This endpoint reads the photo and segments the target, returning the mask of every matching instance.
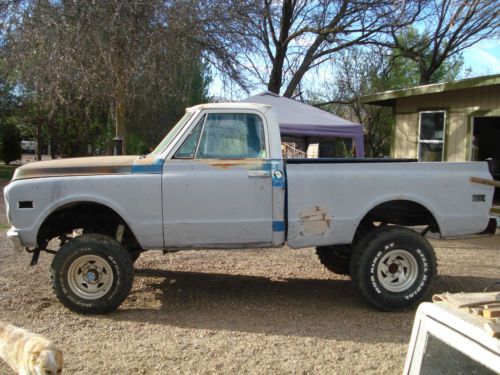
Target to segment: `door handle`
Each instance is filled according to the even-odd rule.
[[[251,178],[269,178],[271,175],[270,171],[249,171],[248,173],[248,177]]]

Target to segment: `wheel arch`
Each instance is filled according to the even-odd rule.
[[[123,217],[123,213],[118,210],[107,202],[105,203],[93,198],[86,197],[84,198],[67,200],[60,202],[49,209],[40,221],[38,228],[36,240],[39,247],[44,248],[49,240],[70,230],[78,228],[82,228],[91,223],[93,214],[97,216],[97,223],[106,219],[106,223],[110,225],[124,225],[124,229],[132,236],[131,241],[140,247],[134,232],[132,228]]]
[[[441,233],[441,225],[435,212],[431,209],[428,204],[415,197],[400,197],[388,198],[374,203],[359,219],[355,234],[356,235],[360,229],[374,222],[379,222],[387,224],[392,224],[404,226],[414,226],[425,225],[430,226],[431,230],[436,232]]]

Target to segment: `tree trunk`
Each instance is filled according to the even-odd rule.
[[[37,122],[37,132],[36,136],[37,142],[37,146],[36,150],[37,156],[37,160],[40,161],[42,160],[42,149],[41,151],[42,143],[42,124],[40,120],[38,121]]]
[[[269,79],[268,90],[273,93],[279,94],[282,84],[283,71],[284,59],[285,61],[287,46],[276,46],[276,53],[274,62],[271,73]]]
[[[321,44],[322,44],[326,37],[325,35],[318,35],[316,39],[308,49],[306,53],[303,58],[302,62],[299,67],[295,72],[292,77],[283,95],[285,97],[291,98],[302,79],[307,71],[309,70],[315,59],[315,54]]]
[[[125,97],[120,93],[116,95],[115,102],[115,117],[114,115],[116,133],[116,137],[121,137],[123,141],[122,144],[122,154],[125,155],[126,153],[126,108]]]
[[[426,85],[430,83],[431,81],[432,74],[434,73],[431,68],[427,67],[425,63],[421,60],[417,61],[419,65],[419,69],[420,77],[419,85]]]
[[[268,90],[276,94],[279,94],[283,81],[283,67],[287,53],[289,32],[291,27],[294,8],[294,2],[291,0],[284,0],[282,6],[281,21],[280,19],[281,28],[278,43],[275,42],[275,48],[276,50],[274,58],[272,70],[269,79]]]

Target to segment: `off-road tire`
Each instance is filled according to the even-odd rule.
[[[133,264],[137,261],[141,254],[140,252],[133,251],[129,251],[126,253],[128,253],[131,259]]]
[[[372,230],[362,239],[354,247],[351,259],[350,270],[352,281],[361,294],[370,304],[383,311],[397,311],[409,309],[428,296],[437,273],[437,263],[435,253],[429,242],[420,234],[407,228],[396,226],[384,226]]]
[[[349,264],[350,266],[351,250],[351,245],[333,245],[331,246],[324,246],[316,247],[316,253],[322,265],[327,269],[332,272],[336,274],[343,275],[350,275]]]
[[[353,240],[353,244],[335,245],[316,247],[316,253],[322,265],[330,271],[337,274],[350,276],[350,265],[352,253],[352,249],[365,235],[376,227],[371,223],[362,223]]]
[[[54,256],[51,267],[51,280],[54,293],[61,303],[74,312],[85,314],[103,314],[115,310],[128,296],[132,287],[134,275],[133,262],[126,249],[114,239],[108,236],[100,234],[85,234],[67,241]],[[85,285],[91,292],[93,287],[96,292],[92,295],[85,292]],[[86,277],[91,278],[82,280]]]
[[[107,227],[104,225],[93,225],[95,226],[91,226],[84,228],[83,229],[83,234],[101,234],[109,237],[114,238],[113,232],[114,232],[112,228]],[[140,256],[142,251],[139,249],[134,249],[136,248],[132,249],[126,249],[129,251],[127,251],[132,260],[134,264]]]

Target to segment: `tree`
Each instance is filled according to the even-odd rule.
[[[19,130],[14,123],[9,121],[5,121],[0,123],[0,157],[6,164],[10,164],[12,161],[19,160],[21,157],[20,134]]]
[[[435,0],[429,1],[419,22],[421,31],[409,25],[402,30],[396,27],[391,28],[392,41],[386,44],[398,50],[400,56],[413,60],[418,65],[420,77],[419,84],[425,84],[440,81],[440,75],[436,74],[445,61],[449,62],[462,51],[484,39],[499,34],[500,24],[500,8],[497,0],[471,0],[467,1],[447,0]]]
[[[342,52],[335,63],[336,76],[334,80],[325,84],[325,96],[319,106],[353,122],[363,124],[365,132],[365,155],[371,157],[381,157],[389,154],[392,120],[391,112],[388,108],[364,105],[358,100],[361,96],[380,91],[384,91],[389,87],[405,85],[412,81],[411,67],[405,66],[394,66],[397,62],[391,59],[383,49],[377,47],[365,48],[356,47]]]
[[[365,150],[367,156],[375,157],[388,156],[389,152],[393,119],[391,110],[385,107],[362,104],[359,99],[363,96],[389,90],[401,89],[418,85],[420,77],[419,66],[412,60],[400,57],[397,50],[388,50],[387,48],[374,46],[369,48],[363,47],[352,48],[341,53],[335,64],[336,77],[333,81],[325,85],[326,96],[320,106],[342,117],[364,125],[365,133]],[[460,55],[456,55],[449,61],[445,61],[435,73],[441,78],[452,80],[456,78],[463,64],[463,60]]]
[[[111,119],[115,129],[115,134],[125,138],[127,126],[134,127],[130,120],[139,111],[154,113],[164,111],[179,115],[178,103],[188,104],[190,98],[201,99],[192,90],[204,91],[206,82],[199,79],[199,69],[203,55],[199,45],[189,41],[196,29],[193,24],[196,20],[186,11],[184,19],[176,18],[184,4],[176,2],[168,3],[158,0],[139,2],[133,0],[101,2],[86,0],[77,2],[66,0],[56,2],[39,0],[19,2],[19,6],[10,12],[17,12],[16,16],[9,17],[10,26],[6,28],[4,54],[18,86],[24,94],[26,104],[31,108],[32,120],[37,134],[46,133],[54,140],[64,141],[65,145],[60,147],[70,155],[85,153],[87,148],[86,140],[96,139],[95,130],[100,129],[106,133]],[[160,102],[167,105],[166,110],[153,107]],[[171,102],[176,103],[172,112]],[[165,126],[157,122],[155,127]],[[133,107],[141,102],[142,107]]]
[[[277,94],[285,87],[283,95],[289,98],[293,95],[307,72],[327,61],[340,51],[357,45],[374,43],[381,33],[392,27],[396,29],[413,21],[421,9],[421,1],[405,2],[397,2],[381,0],[363,1],[342,0],[334,1],[285,0],[281,1],[265,0],[260,16],[254,23],[253,28],[257,31],[254,36],[262,46],[264,51],[262,58],[266,63],[268,74],[263,74],[260,65],[253,63],[253,69],[263,82],[267,80],[268,90]]]
[[[175,124],[184,113],[185,108],[197,104],[209,101],[208,90],[208,85],[211,79],[209,70],[207,64],[200,63],[195,64],[184,65],[182,71],[176,75],[169,88],[172,93],[168,95],[154,95],[156,93],[161,93],[164,89],[158,83],[158,88],[154,83],[150,90],[153,95],[142,96],[137,96],[130,104],[131,111],[127,115],[127,128],[130,134],[129,139],[133,143],[131,151],[142,154],[155,145],[161,140],[169,129],[169,126]]]
[[[8,83],[4,76],[0,73],[0,157],[6,164],[19,159],[21,155],[20,138],[19,130],[13,122],[13,118],[17,105],[17,99],[13,93],[13,88]]]

